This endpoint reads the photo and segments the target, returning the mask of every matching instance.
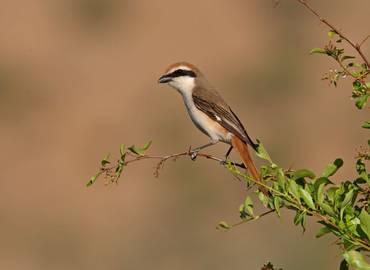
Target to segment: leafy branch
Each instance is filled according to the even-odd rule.
[[[369,61],[362,51],[361,48],[364,43],[370,38],[370,35],[367,36],[359,43],[353,41],[348,37],[343,32],[339,30],[339,28],[335,26],[326,19],[323,17],[315,10],[310,6],[306,0],[295,0],[300,3],[314,15],[323,23],[329,27],[333,33],[337,34],[340,38],[344,40],[351,46],[356,50],[368,67],[370,67],[370,65]]]
[[[355,104],[358,109],[363,109],[365,106],[370,95],[370,82],[365,81],[370,73],[370,65],[369,61],[362,51],[362,47],[370,37],[370,35],[366,36],[361,42],[356,42],[351,39],[343,32],[322,16],[308,4],[307,0],[295,0],[304,6],[307,10],[319,19],[319,20],[330,28],[328,35],[331,39],[335,38],[336,38],[335,43],[331,40],[329,42],[324,48],[315,48],[311,50],[311,54],[325,54],[334,59],[339,65],[341,69],[340,70],[332,69],[322,78],[325,80],[329,80],[329,83],[336,86],[340,78],[351,77],[353,89],[352,96],[355,100]],[[340,44],[343,40],[349,44],[358,54],[361,60],[359,63],[355,61],[356,57],[352,55],[348,55],[344,53],[344,49],[338,48],[336,44]]]
[[[355,250],[370,251],[370,245],[369,241],[370,231],[369,199],[370,195],[370,177],[366,170],[363,159],[359,159],[355,165],[359,176],[353,182],[347,181],[335,185],[330,179],[340,168],[343,164],[342,159],[337,159],[326,167],[320,176],[316,176],[314,173],[306,169],[285,171],[275,163],[271,162],[266,152],[259,151],[259,155],[269,162],[269,164],[261,167],[261,175],[265,182],[260,182],[245,174],[239,171],[236,167],[229,165],[228,169],[234,174],[242,179],[249,185],[251,181],[257,185],[262,186],[270,191],[271,196],[265,196],[262,192],[256,191],[258,198],[263,205],[270,210],[260,215],[254,215],[253,210],[253,202],[248,195],[244,202],[239,208],[240,217],[243,221],[230,226],[225,222],[219,223],[219,228],[229,229],[237,225],[257,219],[264,215],[274,212],[280,217],[280,209],[283,207],[290,210],[295,211],[294,225],[300,225],[305,231],[306,221],[307,217],[314,216],[322,226],[316,237],[320,237],[328,233],[332,233],[338,238],[338,242],[345,251]]]

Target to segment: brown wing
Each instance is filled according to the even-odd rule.
[[[192,97],[196,107],[200,110],[206,114],[212,119],[220,124],[220,125],[246,143],[250,145],[256,151],[257,146],[251,139],[246,132],[244,127],[241,122],[236,115],[222,98],[216,91],[203,88],[201,89],[198,88],[194,89]]]

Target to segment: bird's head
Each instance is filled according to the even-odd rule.
[[[170,65],[167,69],[163,75],[159,78],[158,83],[167,83],[171,86],[177,90],[182,94],[191,93],[194,88],[196,84],[196,80],[198,80],[201,75],[200,71],[193,65],[185,62],[181,62]]]

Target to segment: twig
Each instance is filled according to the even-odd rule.
[[[168,160],[176,161],[178,158],[185,157],[192,155],[191,148],[187,149],[189,150],[183,152],[167,155],[151,155],[145,154],[141,155],[133,153],[128,150],[125,152],[125,156],[131,157],[131,159],[125,159],[122,165],[125,166],[132,163],[144,160],[150,159],[159,160],[157,164],[155,165],[153,173],[155,177],[159,177],[159,173],[160,171]],[[114,171],[115,171],[118,165],[114,165],[110,166],[105,166],[101,167],[100,172],[104,174],[109,178],[114,179],[110,182],[117,182],[119,177],[115,177]],[[225,166],[228,161],[218,157],[209,154],[203,153],[198,153],[197,156],[203,158],[219,162],[220,164]],[[246,168],[244,164],[234,162],[230,162],[231,165],[241,168]],[[117,164],[123,161],[119,160],[118,159]]]
[[[245,219],[243,219],[243,220],[232,225],[231,226],[231,227],[235,227],[243,224],[250,221],[256,220],[271,213],[275,212],[275,209],[271,209],[267,211],[262,213],[262,214],[252,217]]]
[[[367,35],[359,45],[361,47],[370,37],[370,35],[368,35],[368,37]]]
[[[306,0],[295,0],[300,3],[304,6],[314,15],[323,23],[329,27],[332,30],[341,38],[348,42],[358,53],[366,64],[369,69],[370,67],[370,63],[366,56],[362,53],[361,47],[366,41],[370,36],[370,35],[365,38],[360,44],[353,41],[349,38],[341,31],[331,23],[329,22],[324,18],[308,4]]]

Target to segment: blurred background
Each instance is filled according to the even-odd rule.
[[[214,228],[221,219],[232,223],[238,221],[238,207],[247,194],[244,186],[232,178],[228,172],[216,163],[200,159],[195,162],[185,159],[167,163],[159,179],[152,177],[154,162],[146,161],[128,167],[118,185],[104,186],[103,178],[90,188],[84,187],[87,180],[98,168],[100,159],[108,152],[117,155],[120,143],[141,144],[153,139],[151,153],[160,154],[175,153],[207,142],[207,138],[194,128],[185,110],[180,96],[173,90],[156,82],[169,63],[185,60],[197,65],[235,110],[245,124],[251,136],[262,141],[275,161],[286,167],[300,168],[305,167],[320,173],[327,163],[338,157],[344,158],[346,164],[338,177],[348,179],[355,175],[353,159],[360,144],[364,144],[368,136],[359,126],[368,115],[357,110],[351,100],[350,82],[342,82],[336,90],[320,79],[323,73],[337,64],[325,57],[309,56],[309,49],[325,45],[327,28],[294,1],[284,1],[275,9],[273,1],[241,0],[172,1],[74,0],[2,0],[0,12],[0,150],[0,218],[0,269],[259,269],[267,260],[287,270],[300,269],[337,269],[341,258],[333,237],[313,238],[318,227],[312,219],[305,234],[292,224],[292,216],[288,211],[279,219],[272,215],[224,233]],[[359,41],[369,33],[368,21],[369,1],[317,1],[310,1],[317,10],[355,40]],[[226,151],[227,145],[218,145],[208,152],[220,155]],[[370,42],[362,48],[370,56]]]

